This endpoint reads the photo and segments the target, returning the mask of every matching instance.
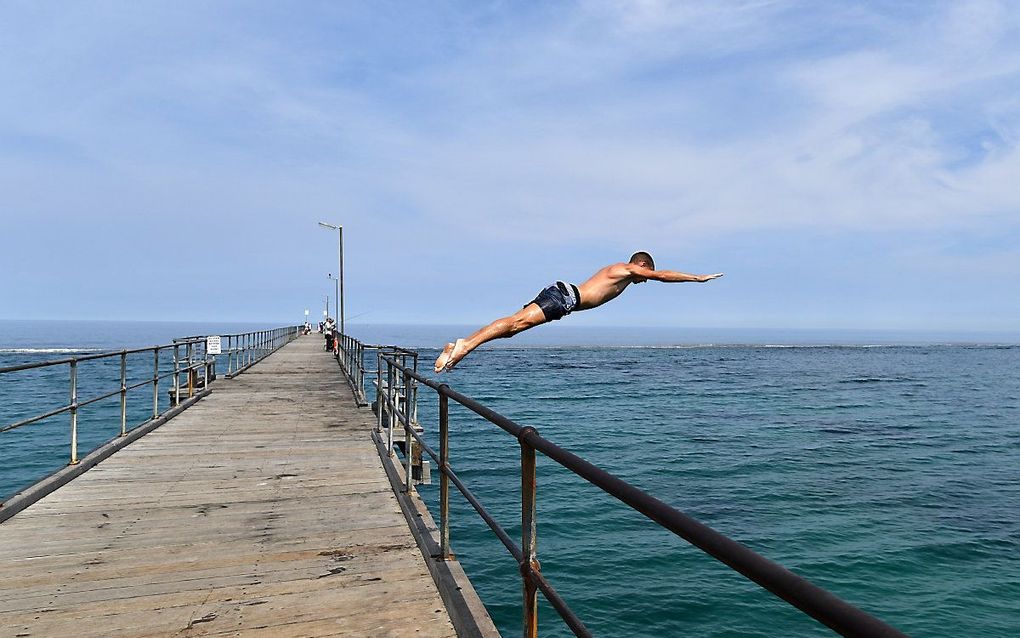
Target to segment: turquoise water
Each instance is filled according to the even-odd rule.
[[[833,347],[559,348],[478,351],[447,379],[451,385],[660,498],[915,636],[1020,636],[1020,347]],[[539,459],[539,559],[547,576],[596,635],[658,636],[671,635],[723,636],[831,635],[826,629],[546,459]],[[519,451],[514,439],[461,409],[453,409],[451,443],[455,469],[515,538],[519,538]],[[520,595],[514,561],[462,500],[453,505],[452,545],[505,636],[519,632]],[[570,636],[549,606],[541,614],[542,635]],[[422,403],[422,421],[435,424],[435,404],[432,397]],[[421,487],[436,512],[437,487]]]
[[[174,338],[202,334],[228,334],[276,327],[263,324],[207,324],[144,322],[96,322],[0,321],[0,367],[69,358],[76,355],[169,344]],[[65,466],[70,459],[70,415],[65,413],[0,434],[0,501],[43,477]],[[64,364],[0,375],[0,428],[69,405],[69,366]],[[120,429],[120,410],[119,395],[81,408],[78,417],[78,458],[118,435]],[[78,398],[82,401],[120,390],[120,357],[83,361],[78,364]],[[127,427],[132,428],[153,416],[153,390],[149,385],[129,391],[127,399]],[[130,354],[127,360],[127,386],[151,380],[156,368],[153,352]],[[170,399],[167,392],[173,385],[172,377],[161,379],[157,408],[161,412],[168,408]],[[173,352],[169,349],[160,353],[159,375],[173,372]],[[226,372],[226,357],[219,357],[217,365],[221,374]]]
[[[475,352],[445,379],[451,385],[684,511],[915,636],[1017,636],[1020,629],[1020,346],[890,345],[890,335],[842,335],[836,340],[884,345],[792,346],[805,335],[766,335],[777,347],[707,345],[728,335],[696,335],[697,347],[654,347],[658,343],[681,343],[685,335],[630,334],[646,347],[608,347],[627,338],[627,332],[537,332],[530,338]],[[538,552],[546,576],[597,636],[831,636],[828,630],[541,456],[538,465]],[[451,406],[451,447],[455,469],[513,536],[519,537],[519,449],[514,439],[459,407]],[[519,633],[520,587],[516,564],[464,501],[454,494],[452,545],[504,635]],[[138,326],[134,343],[110,342],[128,333],[85,326],[57,340],[0,322],[0,366],[20,357],[64,355],[18,352],[48,344],[113,348],[167,340],[176,335],[230,330],[205,326]],[[25,466],[5,433],[0,435],[0,480],[30,481],[39,468]],[[362,336],[371,341],[398,341],[411,346],[443,342],[426,330],[364,329]],[[53,433],[31,426],[22,451],[64,434],[66,418],[58,418]],[[434,442],[436,405],[432,392],[422,392],[421,418]],[[541,611],[542,636],[570,635],[547,605]],[[0,377],[0,422],[8,422],[13,385]],[[436,509],[437,485],[418,488]],[[117,423],[91,425],[109,438]],[[33,382],[41,388],[60,382],[56,377]],[[423,365],[439,352],[423,349]],[[555,340],[580,344],[557,348]]]

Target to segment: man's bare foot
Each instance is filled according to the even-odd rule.
[[[445,368],[448,371],[453,369],[456,364],[468,354],[467,345],[465,339],[458,339],[452,349],[446,363]]]
[[[450,356],[454,348],[454,343],[447,343],[443,351],[437,359],[434,366],[435,373],[443,372],[447,367]]]

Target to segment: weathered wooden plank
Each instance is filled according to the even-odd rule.
[[[0,624],[9,635],[148,636],[180,635],[307,636],[454,636],[454,630],[419,550],[410,533],[368,433],[375,420],[369,412],[356,408],[333,360],[320,350],[318,338],[298,340],[236,378],[214,382],[212,395],[50,495],[0,525]]]

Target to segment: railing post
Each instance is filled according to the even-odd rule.
[[[71,430],[70,434],[71,438],[70,447],[70,465],[75,465],[79,463],[77,452],[77,413],[78,409],[77,390],[77,359],[72,359],[70,363],[70,422]]]
[[[176,408],[180,403],[179,397],[180,393],[179,371],[180,373],[179,358],[179,344],[174,343],[173,357],[174,375],[174,400],[173,404]],[[189,379],[190,377],[190,370],[189,372]]]
[[[126,436],[127,405],[126,372],[126,365],[127,355],[126,351],[122,351],[120,358],[121,385],[120,388],[120,422],[121,420],[120,435]]]
[[[531,576],[532,570],[540,570],[536,556],[536,460],[534,448],[524,440],[525,435],[535,431],[533,427],[525,427],[518,436],[521,446],[521,492],[522,514],[522,542],[521,546],[523,557],[520,567],[523,588],[523,638],[537,638],[537,587]]]
[[[233,350],[232,348],[233,344],[233,339],[231,335],[227,335],[227,342],[228,364],[227,373],[228,375],[232,374],[232,365],[231,367]]]
[[[412,422],[418,422],[417,416],[418,406],[417,398],[418,396],[418,385],[416,380],[413,385],[412,402]],[[418,371],[418,354],[416,350],[412,355],[413,369],[416,374]]]
[[[376,393],[377,415],[377,432],[381,433],[382,431],[383,414],[384,408],[382,380],[382,357],[381,350],[377,350],[377,380]]]
[[[413,483],[412,474],[412,452],[414,440],[411,431],[411,424],[409,406],[409,389],[410,377],[408,371],[403,371],[404,399],[405,404],[404,408],[405,446],[405,454],[406,460],[405,467],[406,471],[405,480],[405,491],[410,492]]]
[[[448,423],[448,397],[446,393],[448,386],[444,384],[439,386],[439,426],[440,448],[440,537],[441,559],[446,560],[450,559],[449,518],[449,478],[447,474],[449,470]]]
[[[359,374],[359,385],[361,396],[362,403],[366,402],[366,396],[364,384],[365,371],[364,366],[364,344],[359,344],[358,364]]]
[[[392,458],[395,454],[393,447],[393,435],[396,406],[395,401],[395,391],[394,384],[395,380],[394,367],[391,361],[387,361],[387,406],[389,421],[387,431],[387,445],[388,455]]]
[[[203,390],[208,389],[209,382],[210,358],[208,344],[208,340],[204,340],[202,346],[203,344]]]
[[[159,346],[154,349],[154,361],[153,384],[153,407],[152,418],[154,419],[158,417],[158,403],[159,381]]]
[[[187,379],[188,397],[193,399],[195,388],[194,386],[195,382],[195,377],[193,363],[193,355],[192,344],[188,343],[186,352],[187,354]]]

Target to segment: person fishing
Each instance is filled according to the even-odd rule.
[[[494,339],[507,338],[541,324],[561,319],[572,312],[596,308],[617,297],[632,283],[637,284],[650,280],[666,282],[706,282],[720,277],[724,274],[697,275],[667,270],[655,270],[653,258],[649,253],[641,251],[633,254],[628,262],[611,264],[601,269],[579,286],[561,281],[556,282],[542,290],[537,297],[513,315],[496,320],[467,337],[447,344],[435,362],[434,371],[438,373],[450,370],[471,352],[483,344]]]

